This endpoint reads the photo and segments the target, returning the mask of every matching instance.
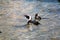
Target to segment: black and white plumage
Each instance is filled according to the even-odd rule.
[[[35,16],[35,20],[40,21],[42,19],[36,12]]]
[[[29,16],[27,15],[23,15],[28,19],[29,19]]]
[[[40,23],[38,21],[32,20],[31,16],[25,15],[24,15],[28,20],[27,24],[29,25],[30,24],[39,25]]]

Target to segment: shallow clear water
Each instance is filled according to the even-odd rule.
[[[51,3],[39,2],[35,1],[29,2],[24,1],[20,0],[22,1],[7,1],[9,2],[5,1],[2,1],[0,4],[0,31],[2,31],[2,33],[0,33],[0,40],[52,40],[52,38],[55,38],[55,40],[60,40],[60,7],[59,3]],[[38,13],[42,18],[46,18],[44,19],[43,19],[39,22],[42,24],[38,26],[32,25],[30,26],[32,27],[31,30],[28,30],[28,29],[25,24],[27,23],[27,19],[23,16],[26,15],[24,14],[31,15],[33,20],[35,13]]]

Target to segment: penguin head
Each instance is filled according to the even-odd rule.
[[[38,16],[37,12],[35,15],[36,16]]]
[[[29,20],[33,19],[30,17],[32,16],[24,15],[24,16]]]

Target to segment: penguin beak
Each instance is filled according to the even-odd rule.
[[[24,16],[26,16],[25,14]]]
[[[28,15],[23,15],[26,17],[28,17]]]

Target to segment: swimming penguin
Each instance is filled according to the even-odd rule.
[[[28,20],[27,24],[29,25],[30,24],[39,25],[40,23],[38,21],[32,20],[31,16],[25,15],[24,15]]]
[[[42,18],[36,13],[35,15],[35,19],[36,21],[40,21]]]

